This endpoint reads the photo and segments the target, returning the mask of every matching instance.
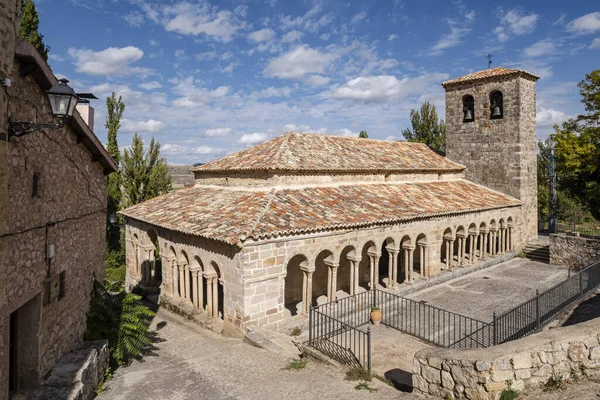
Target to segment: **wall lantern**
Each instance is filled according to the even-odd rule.
[[[47,93],[52,110],[53,116],[60,119],[60,123],[46,124],[31,122],[9,121],[8,134],[9,137],[13,136],[18,137],[42,129],[56,129],[62,127],[69,118],[72,117],[78,100],[78,96],[72,88],[68,84],[68,80],[63,78],[59,80],[58,85],[53,86]]]

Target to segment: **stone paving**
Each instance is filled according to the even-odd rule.
[[[515,258],[509,261],[484,269],[472,273],[468,275],[450,280],[442,284],[405,296],[418,301],[424,300],[430,305],[487,322],[491,322],[494,310],[499,314],[508,310],[535,296],[536,288],[541,291],[549,288],[567,278],[568,271],[565,267],[555,266],[520,258]]]
[[[151,327],[158,332],[159,341],[155,345],[156,349],[141,362],[135,361],[128,367],[118,369],[113,380],[108,383],[106,392],[100,396],[99,400],[124,400],[247,399],[406,399],[420,398],[415,395],[401,392],[375,379],[369,385],[378,391],[356,390],[357,382],[344,381],[344,369],[309,361],[305,369],[290,371],[282,370],[290,363],[288,358],[252,346],[239,339],[226,338],[213,332],[203,329],[188,321],[163,309],[159,309]]]

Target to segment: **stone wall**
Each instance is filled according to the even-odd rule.
[[[535,107],[536,103],[535,82],[520,76],[511,75],[458,84],[446,88],[446,121],[447,130],[446,149],[448,158],[467,167],[466,175],[468,179],[520,199],[523,203],[527,239],[537,237],[537,188]],[[503,93],[504,116],[500,119],[490,119],[490,105],[489,94],[495,90],[499,90]],[[469,94],[475,99],[474,122],[463,122],[463,98]]]
[[[469,399],[476,400],[495,399],[502,390],[509,387],[519,391],[525,388],[546,383],[551,378],[567,379],[576,376],[585,375],[596,378],[600,377],[600,318],[567,327],[563,327],[540,333],[515,341],[485,349],[456,350],[450,349],[429,348],[416,353],[413,362],[413,385],[415,391],[442,397],[449,395],[459,399]]]
[[[46,400],[67,399],[88,400],[96,397],[96,389],[103,380],[105,371],[109,366],[110,356],[107,341],[95,341],[93,342],[82,342],[72,351],[64,355],[57,363],[49,377],[43,381],[38,390],[28,396],[28,400]]]
[[[563,265],[577,269],[584,268],[592,264],[600,261],[600,240],[596,239],[591,239],[563,234],[550,234],[550,264],[557,265]]]
[[[82,338],[85,328],[93,274],[100,280],[104,277],[106,206],[106,179],[103,169],[80,142],[68,124],[59,129],[37,131],[23,136],[0,141],[0,213],[5,213],[0,220],[0,399],[8,392],[10,327],[11,314],[18,312],[20,343],[28,343],[20,363],[28,365],[28,370],[22,376],[23,387],[30,387],[52,368],[58,359],[72,348]],[[22,78],[19,73],[19,63],[15,58],[14,31],[20,2],[12,0],[0,3],[0,25],[2,45],[0,49],[0,77],[7,73],[12,82],[11,88],[0,88],[0,133],[5,133],[8,116],[14,121],[54,122],[46,93],[31,75]],[[65,274],[62,294],[47,302],[46,296],[50,282],[58,284],[61,272]],[[47,264],[46,255],[46,244],[54,246],[55,256]],[[33,191],[34,174],[40,178],[37,193]]]

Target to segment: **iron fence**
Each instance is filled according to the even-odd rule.
[[[309,345],[327,355],[340,362],[350,366],[364,368],[370,373],[371,369],[371,332],[370,327],[364,330],[341,321],[331,316],[326,314],[317,307],[311,307],[309,315]]]
[[[559,223],[557,226],[557,231],[560,233],[573,234],[577,234],[582,237],[590,238],[595,239],[600,239],[600,228],[594,227],[583,226],[579,226],[576,224],[564,224]]]

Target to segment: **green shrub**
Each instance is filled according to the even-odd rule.
[[[361,383],[357,384],[355,387],[356,390],[367,390],[370,392],[375,392],[378,390],[370,387],[368,383],[364,382]]]
[[[505,389],[501,392],[499,400],[513,400],[517,398],[519,394],[516,390],[512,389]]]
[[[360,367],[354,367],[349,369],[346,373],[346,375],[345,380],[356,381],[360,380],[365,381],[371,381],[372,378],[370,373],[365,369]]]
[[[84,340],[108,340],[111,357],[111,362],[114,366],[126,364],[131,358],[140,355],[144,347],[151,343],[148,333],[150,323],[154,313],[140,302],[141,297],[134,294],[121,292],[116,294],[111,293],[109,289],[98,282],[94,280],[90,309],[87,316],[87,329],[84,336]]]
[[[304,369],[308,363],[308,359],[306,358],[301,358],[296,360],[292,360],[284,369],[289,371],[293,370],[297,370]]]

